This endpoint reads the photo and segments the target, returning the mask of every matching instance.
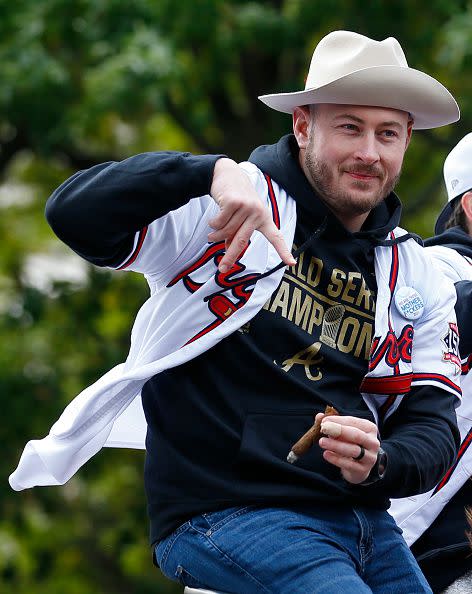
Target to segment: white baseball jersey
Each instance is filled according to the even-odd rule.
[[[434,521],[447,503],[472,475],[472,373],[468,373],[472,363],[472,357],[462,360],[462,372],[461,385],[463,396],[460,406],[456,411],[461,438],[461,443],[456,461],[436,487],[428,492],[416,496],[392,500],[392,506],[389,510],[402,530],[405,539],[410,546],[425,532]],[[433,260],[436,267],[453,282],[464,280],[472,280],[472,259],[462,255],[452,249],[442,246],[432,246],[424,249]]]
[[[118,268],[135,270],[145,274],[152,295],[138,313],[131,335],[131,348],[126,362],[114,368],[78,395],[69,405],[44,439],[30,441],[25,447],[18,466],[9,478],[12,488],[19,490],[34,486],[63,484],[92,456],[105,445],[120,447],[143,447],[146,427],[138,396],[144,383],[154,375],[196,357],[254,317],[280,283],[284,269],[268,274],[280,261],[275,248],[257,231],[240,260],[244,268],[222,277],[218,270],[215,244],[208,244],[209,221],[218,209],[210,196],[203,196],[158,219],[137,235],[133,252]],[[389,237],[391,244],[375,247],[375,270],[378,288],[375,321],[375,336],[369,368],[362,387],[364,399],[375,416],[381,410],[383,416],[390,415],[413,385],[434,384],[449,392],[452,398],[461,395],[457,380],[457,357],[454,343],[447,345],[444,341],[455,324],[455,291],[451,282],[438,283],[428,272],[432,268],[427,254],[413,239],[397,242],[406,232],[396,228]],[[275,183],[271,184],[255,165],[246,162],[243,167],[249,174],[262,199],[266,202],[288,245],[292,245],[296,222],[295,201]],[[395,294],[403,287],[414,289],[421,302],[422,316],[412,320],[405,316],[405,310],[395,304]],[[243,302],[236,301],[231,282],[241,280],[243,272],[245,278],[253,274],[254,282]],[[189,282],[196,290],[188,291]]]

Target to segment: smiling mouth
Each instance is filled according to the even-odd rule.
[[[346,173],[352,177],[357,180],[364,181],[369,181],[380,178],[379,177],[379,175],[375,174],[351,171],[347,171],[344,173]]]

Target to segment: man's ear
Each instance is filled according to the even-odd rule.
[[[296,107],[293,113],[293,131],[300,149],[305,149],[308,145],[309,141],[310,123],[311,119],[309,107],[302,106],[304,107]]]
[[[472,190],[465,193],[464,194],[461,199],[461,204],[464,212],[466,216],[468,222],[468,226],[471,227],[472,225]]]

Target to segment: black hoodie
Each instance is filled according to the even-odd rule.
[[[467,257],[472,258],[472,237],[458,225],[447,230],[440,234],[425,240],[424,245],[427,246],[433,246],[438,245],[450,248]]]
[[[298,150],[293,136],[286,136],[273,146],[260,147],[250,158],[296,199],[298,212],[295,244],[300,247],[325,220],[326,231],[300,254],[297,265],[287,270],[277,290],[250,323],[195,359],[151,378],[142,389],[142,401],[148,424],[145,483],[151,527],[151,542],[156,542],[195,514],[226,507],[251,504],[292,506],[308,502],[329,506],[363,505],[386,510],[389,499],[431,489],[453,460],[457,433],[451,396],[436,387],[416,388],[382,429],[383,445],[390,457],[385,479],[371,486],[353,486],[342,479],[338,469],[324,461],[320,447],[314,447],[293,466],[285,460],[292,444],[313,424],[313,415],[332,403],[341,414],[373,419],[358,390],[366,371],[373,330],[375,299],[374,248],[398,223],[402,206],[393,193],[371,213],[359,234],[347,231],[313,192],[298,163]],[[118,163],[102,164],[69,179],[49,198],[47,218],[58,235],[82,256],[101,265],[118,265],[130,251],[135,233],[142,227],[193,197],[209,192],[216,157],[199,157],[176,153],[145,153]],[[330,328],[331,322],[337,327],[333,338]]]

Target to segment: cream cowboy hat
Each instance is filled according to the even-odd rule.
[[[260,96],[260,100],[273,109],[286,113],[292,113],[295,107],[310,104],[326,103],[377,106],[402,110],[411,113],[414,119],[414,129],[425,129],[437,127],[452,123],[458,120],[460,116],[459,108],[454,98],[444,86],[429,75],[409,67],[402,49],[398,41],[391,37],[379,42],[354,32],[346,31],[334,31],[325,36],[315,48],[305,86],[305,90],[296,92],[272,94]]]

